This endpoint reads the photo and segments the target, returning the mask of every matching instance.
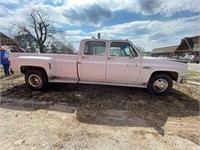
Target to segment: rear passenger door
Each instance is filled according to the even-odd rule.
[[[80,65],[79,63],[80,71],[80,80],[83,81],[98,81],[96,82],[103,81],[101,82],[105,81],[106,63],[106,42],[104,41],[86,41],[84,47],[84,51],[80,59]]]

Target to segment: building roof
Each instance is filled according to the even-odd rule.
[[[20,45],[18,43],[6,35],[1,32],[0,33],[0,45]]]
[[[186,37],[183,39],[181,41],[179,45],[165,47],[157,48],[153,49],[151,53],[155,54],[158,53],[170,53],[177,52],[190,51],[199,52],[200,50],[200,35],[192,37]]]
[[[152,53],[171,53],[175,51],[178,46],[179,45],[174,45],[176,46],[170,46],[166,47],[156,48],[152,50]]]
[[[199,47],[200,43],[200,35],[192,37],[186,37],[183,39],[182,39],[180,44],[177,48],[176,51],[184,50],[199,51],[199,49],[198,49],[200,46]]]

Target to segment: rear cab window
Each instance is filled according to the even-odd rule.
[[[88,41],[85,43],[84,50],[84,55],[101,56],[105,56],[106,46],[106,42],[102,41]]]

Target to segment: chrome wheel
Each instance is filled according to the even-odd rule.
[[[165,91],[168,87],[168,81],[164,79],[158,79],[154,82],[153,86],[154,90],[158,91],[156,92],[161,92]]]
[[[41,87],[42,85],[42,79],[40,78],[41,77],[35,74],[33,74],[29,76],[28,80],[31,86],[36,87]]]

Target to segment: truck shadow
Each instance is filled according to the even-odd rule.
[[[25,84],[20,84],[4,91],[1,94],[1,107],[3,108],[23,110],[28,111],[32,111],[40,109],[54,110],[72,113],[76,112],[75,113],[78,120],[83,123],[92,124],[114,126],[148,127],[152,127],[157,130],[160,134],[164,135],[164,131],[162,128],[166,122],[169,117],[178,117],[199,116],[199,101],[175,89],[173,89],[172,93],[166,96],[154,96],[147,93],[146,89],[123,87],[111,86],[89,85],[61,84],[52,84],[48,90],[44,91],[33,91],[27,88]]]

